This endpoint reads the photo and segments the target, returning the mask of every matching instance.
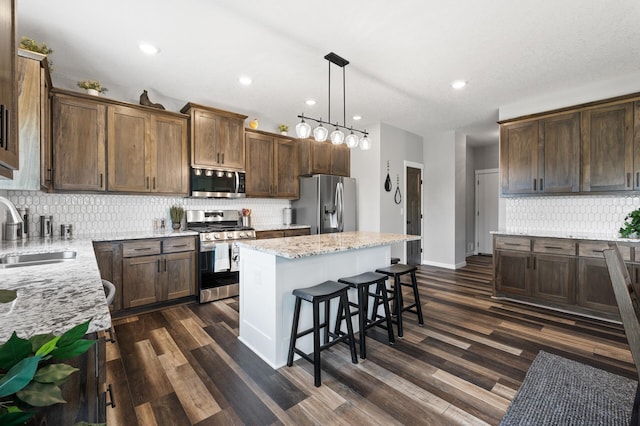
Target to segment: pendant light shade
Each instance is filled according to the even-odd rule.
[[[369,150],[371,146],[370,140],[368,138],[366,134],[360,141],[360,146],[361,150]]]
[[[337,145],[339,145],[343,143],[345,138],[344,134],[336,125],[336,129],[332,132],[331,131],[330,137],[332,144]]]
[[[327,129],[320,123],[318,127],[317,127],[313,130],[313,134],[315,141],[319,142],[323,142],[327,140],[328,134],[329,133]]]
[[[345,138],[345,142],[348,148],[355,148],[358,144],[359,140],[357,136],[353,133],[353,129],[350,134]]]
[[[296,130],[296,134],[298,138],[304,139],[309,137],[311,133],[311,128],[309,124],[305,122],[304,117],[303,115],[301,121],[301,122],[297,124],[295,130]]]

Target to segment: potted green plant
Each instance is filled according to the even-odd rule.
[[[98,96],[102,93],[109,91],[106,87],[102,87],[100,81],[86,80],[84,81],[78,81],[77,86],[86,90],[87,93],[91,95]]]
[[[20,44],[20,48],[33,52],[35,52],[47,56],[51,54],[53,53],[53,50],[47,46],[45,42],[38,44],[34,39],[24,36],[22,36]],[[48,66],[51,73],[53,70],[53,64],[51,60],[47,57]]]
[[[170,207],[170,215],[172,223],[172,226],[174,230],[178,230],[181,228],[181,224],[184,214],[184,209],[183,207],[174,205]]]
[[[288,131],[289,127],[285,124],[281,124],[278,126],[278,130],[279,130],[281,134],[286,135],[288,134]]]
[[[622,238],[640,238],[640,208],[631,212],[625,217],[623,225],[619,230],[619,233]]]
[[[14,332],[8,341],[0,346],[0,425],[23,425],[32,417],[45,407],[59,403],[65,403],[60,387],[77,369],[60,361],[70,359],[85,353],[96,341],[83,339],[88,329],[90,320],[71,329],[58,337],[51,334],[36,335],[28,339],[22,339]]]

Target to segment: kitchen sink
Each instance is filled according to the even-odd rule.
[[[67,251],[62,251],[42,253],[38,253],[15,255],[0,258],[0,269],[31,266],[37,265],[57,263],[68,261],[75,260],[76,256],[76,251],[65,250]]]

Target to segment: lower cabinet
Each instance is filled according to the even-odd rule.
[[[609,275],[602,251],[610,246],[608,241],[586,241],[567,239],[509,236],[494,236],[494,295],[538,304],[581,314],[591,315],[611,319],[617,319],[619,314]],[[636,248],[631,245],[619,245],[622,255],[628,267],[633,280],[640,283],[640,263],[636,264],[632,261]],[[640,249],[638,255],[640,260]]]
[[[256,239],[264,239],[277,238],[290,237],[297,236],[310,235],[310,228],[299,228],[297,229],[284,229],[264,231],[256,231]]]
[[[163,238],[94,243],[94,249],[102,278],[110,281],[116,286],[116,294],[112,307],[112,312],[129,309],[195,295],[196,291],[196,241],[194,236],[187,237],[169,237]]]

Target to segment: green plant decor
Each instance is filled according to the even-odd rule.
[[[48,334],[36,335],[27,340],[19,337],[14,332],[6,343],[0,346],[0,425],[22,425],[43,408],[54,404],[66,402],[62,397],[60,386],[65,383],[68,377],[78,369],[67,364],[55,361],[67,360],[83,354],[94,344],[94,340],[83,339],[88,329],[90,320],[71,329],[59,336]],[[11,299],[10,294],[4,294],[4,300]]]
[[[640,238],[640,208],[629,213],[625,218],[623,226],[619,230],[620,236],[624,238]]]
[[[46,43],[38,44],[34,39],[24,36],[22,36],[20,44],[20,48],[27,50],[45,55],[49,55],[53,53],[53,50],[46,45]],[[49,66],[49,71],[53,73],[53,64],[49,57],[47,57],[47,61]]]
[[[170,217],[172,222],[175,223],[181,223],[184,215],[184,208],[180,206],[175,206],[175,205],[170,207]]]
[[[105,87],[102,87],[100,81],[86,80],[84,81],[79,81],[77,82],[77,86],[86,90],[89,89],[97,90],[98,92],[103,93],[107,92],[109,90]]]
[[[289,128],[288,126],[284,124],[280,124],[278,127],[278,130],[281,132],[288,132]]]

